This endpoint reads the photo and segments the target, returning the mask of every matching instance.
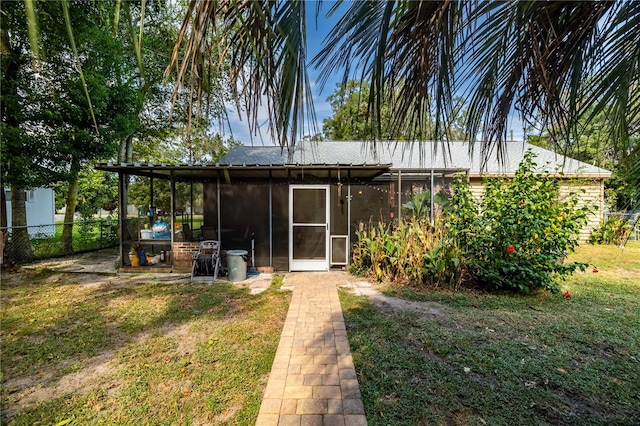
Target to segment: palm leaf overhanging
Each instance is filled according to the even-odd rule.
[[[295,143],[296,135],[305,133],[305,124],[315,122],[306,62],[306,19],[305,2],[295,1],[274,1],[192,0],[189,4],[168,70],[174,69],[181,84],[188,81],[190,91],[197,100],[198,110],[202,109],[202,102],[206,100],[207,85],[213,75],[229,75],[229,89],[233,95],[239,113],[245,112],[253,136],[259,132],[259,110],[266,103],[272,137],[285,146]]]
[[[611,1],[558,2],[441,0],[437,1],[360,1],[331,3],[328,14],[342,14],[313,63],[320,68],[321,83],[333,72],[343,72],[344,82],[353,77],[370,84],[369,117],[375,138],[411,129],[414,139],[448,140],[448,125],[456,109],[455,96],[463,96],[467,106],[466,131],[468,140],[482,139],[482,153],[500,153],[513,115],[543,131],[547,131],[561,148],[571,147],[579,134],[578,119],[594,117],[605,110],[612,119],[614,141],[622,152],[630,152],[629,137],[639,131],[640,113],[639,67],[640,57],[640,2]],[[304,132],[304,119],[314,120],[307,71],[305,2],[280,0],[272,1],[192,0],[171,62],[182,81],[188,80],[200,99],[202,85],[206,84],[205,65],[215,65],[218,70],[229,67],[231,88],[256,131],[258,108],[263,101],[267,103],[272,131],[282,146],[292,145]],[[381,132],[381,107],[385,102],[392,106],[391,128]],[[210,34],[213,30],[222,35],[214,46]]]

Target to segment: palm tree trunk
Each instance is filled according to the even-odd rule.
[[[32,260],[35,257],[32,249],[27,226],[26,201],[26,194],[25,190],[12,184],[11,191],[12,232],[11,256],[11,260],[15,262],[23,262]]]
[[[133,133],[121,141],[120,144],[119,162],[125,162],[129,163],[132,162],[132,153],[133,137]]]

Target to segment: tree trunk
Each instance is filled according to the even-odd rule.
[[[77,204],[78,190],[78,177],[76,173],[75,175],[69,182],[66,202],[66,206],[64,222],[62,234],[62,254],[69,254],[73,253],[73,226],[75,209]]]
[[[27,262],[33,260],[35,256],[32,249],[27,227],[26,202],[26,191],[12,184],[11,191],[12,233],[12,238],[10,258],[12,262]]]
[[[1,232],[0,249],[0,265],[4,265],[4,249],[6,244],[8,240],[7,218],[6,197],[4,186],[0,184],[0,228],[2,228]]]
[[[132,153],[133,135],[128,135],[125,139],[121,141],[120,145],[119,162],[123,162],[132,163]]]

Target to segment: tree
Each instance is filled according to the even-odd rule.
[[[467,98],[466,135],[473,142],[481,131],[485,145],[481,146],[486,156],[492,149],[501,157],[501,142],[506,140],[510,114],[517,113],[523,122],[534,122],[547,129],[555,142],[567,141],[575,132],[578,119],[606,111],[614,118],[611,131],[617,152],[629,152],[629,139],[640,129],[640,74],[638,41],[640,37],[640,2],[533,2],[529,1],[489,2],[445,1],[427,1],[351,2],[347,9],[339,2],[330,7],[329,14],[343,13],[330,33],[324,48],[313,62],[322,69],[321,77],[326,79],[332,72],[343,72],[345,84],[352,76],[369,83],[368,107],[375,139],[381,138],[390,129],[382,129],[384,104],[390,105],[392,134],[411,128],[418,137],[433,122],[435,139],[446,139],[446,129],[455,110],[453,99],[457,96]],[[219,1],[214,8],[209,3],[193,0],[190,4],[173,54],[171,66],[179,70],[179,82],[189,77],[194,93],[206,84],[206,66],[215,67],[221,57],[229,58],[231,87],[237,99],[244,99],[248,116],[257,126],[257,108],[263,95],[269,104],[274,138],[283,146],[293,145],[298,136],[306,134],[299,121],[304,117],[313,118],[307,74],[306,18],[304,1],[257,2]],[[208,34],[214,30],[228,35],[218,45],[210,44]]]
[[[54,174],[44,166],[47,152],[49,148],[48,139],[43,137],[32,129],[25,128],[24,124],[33,115],[33,111],[25,101],[32,98],[37,94],[29,83],[36,79],[36,70],[32,65],[26,26],[24,21],[25,11],[23,2],[1,2],[0,7],[0,53],[2,57],[2,72],[0,84],[0,132],[3,136],[0,140],[0,157],[3,188],[7,185],[11,187],[13,252],[8,255],[14,259],[31,259],[33,255],[26,227],[27,223],[25,201],[25,190],[48,184],[54,179]],[[6,203],[2,203],[1,215],[6,221]],[[47,8],[52,5],[46,3],[43,7]]]
[[[372,126],[368,101],[370,92],[368,83],[351,80],[345,86],[338,84],[334,93],[330,95],[328,99],[333,111],[333,115],[323,121],[323,132],[328,139],[337,140],[372,140],[376,134],[376,130]],[[456,109],[447,128],[446,140],[462,140],[464,136],[463,120],[466,115],[463,99],[455,99],[455,105]],[[407,129],[395,134],[391,132],[392,126],[391,120],[392,116],[389,105],[384,104],[380,113],[382,121],[381,128],[386,130],[380,135],[382,139],[408,140],[417,135],[416,129]],[[433,135],[433,123],[420,132],[420,139],[431,139]]]
[[[24,43],[11,45],[12,61],[22,65],[17,73],[4,72],[3,77],[17,88],[2,98],[10,103],[3,115],[4,128],[11,137],[3,141],[3,165],[7,165],[3,181],[12,183],[12,197],[20,197],[26,187],[48,186],[59,180],[68,181],[66,226],[63,231],[63,250],[71,252],[73,214],[78,194],[78,177],[82,168],[93,159],[113,156],[117,151],[119,141],[135,128],[140,104],[135,88],[136,75],[130,61],[122,60],[124,47],[113,35],[104,13],[109,4],[77,2],[67,9],[64,2],[40,2],[37,10],[42,29],[40,54],[36,56],[34,50]],[[22,3],[10,3],[7,11],[6,39],[26,40],[27,24],[18,18]],[[26,221],[24,210],[24,200],[17,198],[14,207],[14,227]],[[27,239],[23,244],[13,244],[25,248],[19,258],[30,258],[30,246]],[[75,26],[71,29],[63,15],[67,15]],[[34,179],[34,170],[40,171],[41,179]]]
[[[579,119],[577,127],[580,131],[577,140],[570,139],[560,146],[553,142],[551,135],[547,132],[536,134],[530,134],[530,128],[527,135],[527,141],[535,145],[555,150],[562,149],[563,153],[581,161],[612,171],[612,178],[605,181],[606,194],[609,199],[612,208],[619,210],[633,209],[640,204],[640,134],[629,138],[629,152],[622,153],[615,149],[615,142],[611,139],[613,123],[611,117],[602,112],[593,116],[589,121],[585,118]]]

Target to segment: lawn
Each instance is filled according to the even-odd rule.
[[[146,276],[128,277],[104,275],[58,273],[42,270],[3,274],[1,299],[2,379],[2,423],[19,425],[92,424],[232,424],[247,425],[255,422],[278,342],[291,294],[271,288],[257,295],[227,283],[192,283],[187,280],[167,281]]]
[[[469,291],[460,293],[436,292],[420,293],[388,287],[384,293],[417,302],[423,310],[390,308],[389,304],[375,304],[369,299],[343,291],[340,297],[369,425],[425,425],[438,424],[485,425],[560,424],[593,425],[604,424],[640,425],[640,243],[628,244],[624,250],[611,246],[582,246],[571,258],[592,264],[586,272],[577,274],[563,285],[571,297],[541,293],[528,296],[492,295]]]
[[[378,304],[343,290],[340,295],[369,425],[469,424],[474,425],[559,424],[640,424],[640,243],[632,243],[622,250],[609,246],[582,246],[574,257],[598,267],[578,274],[562,286],[572,297],[542,293],[529,296],[491,295],[471,291],[419,293],[386,286],[384,293],[410,301],[421,309],[404,310],[402,303]],[[227,283],[208,284],[149,277],[59,273],[44,269],[3,274],[0,305],[2,350],[1,377],[2,423],[19,425],[94,424],[254,424],[291,296],[276,289],[278,284],[257,296]]]

